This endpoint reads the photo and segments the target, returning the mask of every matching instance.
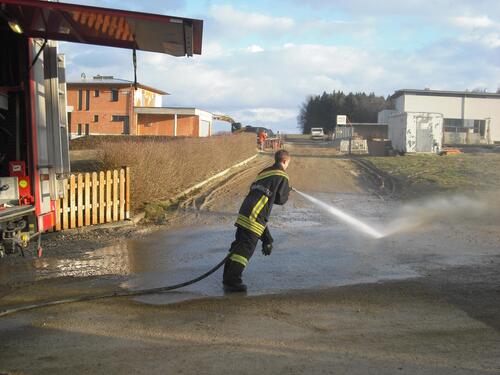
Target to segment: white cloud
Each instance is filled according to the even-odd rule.
[[[290,44],[256,53],[249,53],[244,49],[225,53],[222,47],[213,44],[211,54],[190,59],[177,58],[159,54],[139,52],[138,57],[138,75],[140,82],[162,89],[172,94],[166,98],[166,105],[195,106],[211,111],[217,109],[250,124],[272,122],[293,127],[300,103],[309,95],[334,90],[375,92],[381,95],[386,95],[401,87],[418,88],[428,85],[434,88],[451,89],[465,89],[487,81],[496,87],[500,69],[494,65],[495,55],[488,56],[476,43],[463,45],[448,41],[433,48],[409,53],[360,50],[356,48],[310,44]],[[97,55],[89,50],[84,52],[80,45],[64,43],[64,47],[69,57],[68,73],[71,78],[78,78],[82,70],[89,75],[100,73],[131,79],[133,74],[129,52],[110,48],[97,50]]]
[[[466,43],[477,43],[481,44],[486,47],[491,49],[495,49],[500,47],[500,34],[493,32],[489,32],[487,33],[474,33],[461,36],[459,40]]]
[[[299,43],[294,37],[294,20],[238,11],[230,6],[213,6],[211,10],[217,30],[242,31],[252,37],[253,33],[285,31],[292,28],[280,42],[281,46],[264,45],[266,39],[258,38],[259,43],[234,46],[212,37],[204,40],[203,55],[189,59],[138,52],[138,76],[140,82],[166,91],[173,94],[166,98],[166,105],[194,106],[211,111],[216,110],[234,116],[237,121],[253,125],[265,125],[271,123],[278,128],[295,128],[298,108],[308,95],[336,90],[373,92],[385,96],[400,88],[420,88],[428,86],[438,89],[463,89],[488,85],[490,90],[497,88],[500,71],[498,66],[500,39],[494,19],[488,16],[447,18],[463,33],[458,40],[450,40],[422,49],[403,52],[395,49],[365,49],[358,47]],[[89,76],[97,73],[132,79],[133,75],[130,51],[110,48],[101,48],[65,43],[61,45],[68,55],[68,71],[70,78],[77,79],[83,71]],[[315,24],[320,29],[356,27],[356,22],[320,21]]]
[[[490,49],[500,48],[500,23],[494,21],[486,15],[482,16],[466,16],[452,17],[449,23],[464,30],[461,36],[457,39],[465,43],[478,43]]]
[[[285,108],[268,108],[263,107],[259,108],[249,108],[247,109],[234,111],[233,115],[237,118],[242,119],[249,123],[281,123],[287,121],[294,121],[297,116],[297,112],[295,109]]]
[[[324,35],[333,34],[348,34],[349,36],[366,38],[374,34],[376,27],[376,20],[367,17],[363,17],[356,21],[339,20],[319,19],[311,19],[304,22],[299,30],[303,32],[309,33],[312,31],[316,31]]]
[[[258,45],[252,45],[246,48],[246,49],[248,52],[255,53],[263,52],[264,50],[263,48]]]
[[[294,0],[295,4],[301,7],[308,6],[317,10],[328,10],[343,11],[350,15],[368,15],[374,17],[400,16],[407,17],[417,17],[425,19],[425,21],[441,22],[451,16],[458,16],[476,13],[483,14],[487,14],[494,19],[500,15],[500,8],[497,0],[429,0],[425,1],[419,0],[385,0],[381,1],[365,0],[338,0],[334,1],[314,0]],[[279,0],[283,4],[287,4],[290,0]]]
[[[285,31],[291,29],[294,25],[294,21],[292,18],[284,17],[272,17],[264,14],[253,12],[246,12],[236,9],[230,5],[212,5],[210,8],[210,16],[221,26],[232,33],[238,33],[251,31],[256,32],[279,31]]]
[[[478,16],[474,17],[468,16],[460,16],[451,18],[451,23],[456,26],[464,28],[487,28],[493,26],[494,22],[487,16]]]

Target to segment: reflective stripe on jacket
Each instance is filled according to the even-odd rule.
[[[262,236],[266,228],[273,204],[283,205],[287,202],[290,189],[289,186],[289,177],[279,163],[274,165],[260,172],[251,186],[250,190],[241,207],[235,225],[255,233],[258,237]]]

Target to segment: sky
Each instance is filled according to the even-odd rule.
[[[297,117],[301,104],[311,95],[341,90],[345,92],[373,92],[378,95],[387,96],[402,88],[451,90],[482,89],[494,93],[500,86],[500,0],[270,0],[237,1],[199,0],[75,0],[67,2],[200,19],[204,21],[202,54],[189,58],[138,51],[138,81],[172,94],[165,97],[162,105],[195,107],[215,113],[227,114],[245,125],[263,126],[286,132],[298,132]],[[99,74],[133,80],[131,51],[120,49],[61,42],[59,51],[66,54],[68,79],[77,80],[83,72],[88,77]],[[229,124],[219,122],[214,130],[229,130]]]

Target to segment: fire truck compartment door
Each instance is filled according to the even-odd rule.
[[[0,204],[19,204],[18,177],[0,177]]]
[[[61,62],[57,54],[57,50],[54,42],[50,42],[44,49],[43,54],[45,101],[46,128],[44,133],[39,134],[41,136],[45,133],[46,137],[47,151],[47,165],[56,175],[67,174],[70,172],[68,156],[69,152],[68,147],[68,140],[65,100],[60,100],[65,98],[65,92],[61,92],[61,86],[65,87],[64,82],[64,67],[60,67]],[[59,77],[61,73],[63,76]],[[61,77],[62,83],[60,82]]]
[[[18,21],[25,35],[29,37],[115,47],[163,53],[175,56],[191,56],[195,54],[201,54],[203,21],[194,19],[160,15],[64,3],[35,0],[1,0],[0,4],[4,4],[4,13]]]

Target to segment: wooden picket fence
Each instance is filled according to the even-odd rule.
[[[130,215],[130,169],[127,167],[117,170],[110,170],[97,172],[73,174],[67,179],[63,181],[65,193],[63,198],[56,200],[55,213],[56,211],[55,230],[71,229],[86,226],[106,223],[129,219]]]

